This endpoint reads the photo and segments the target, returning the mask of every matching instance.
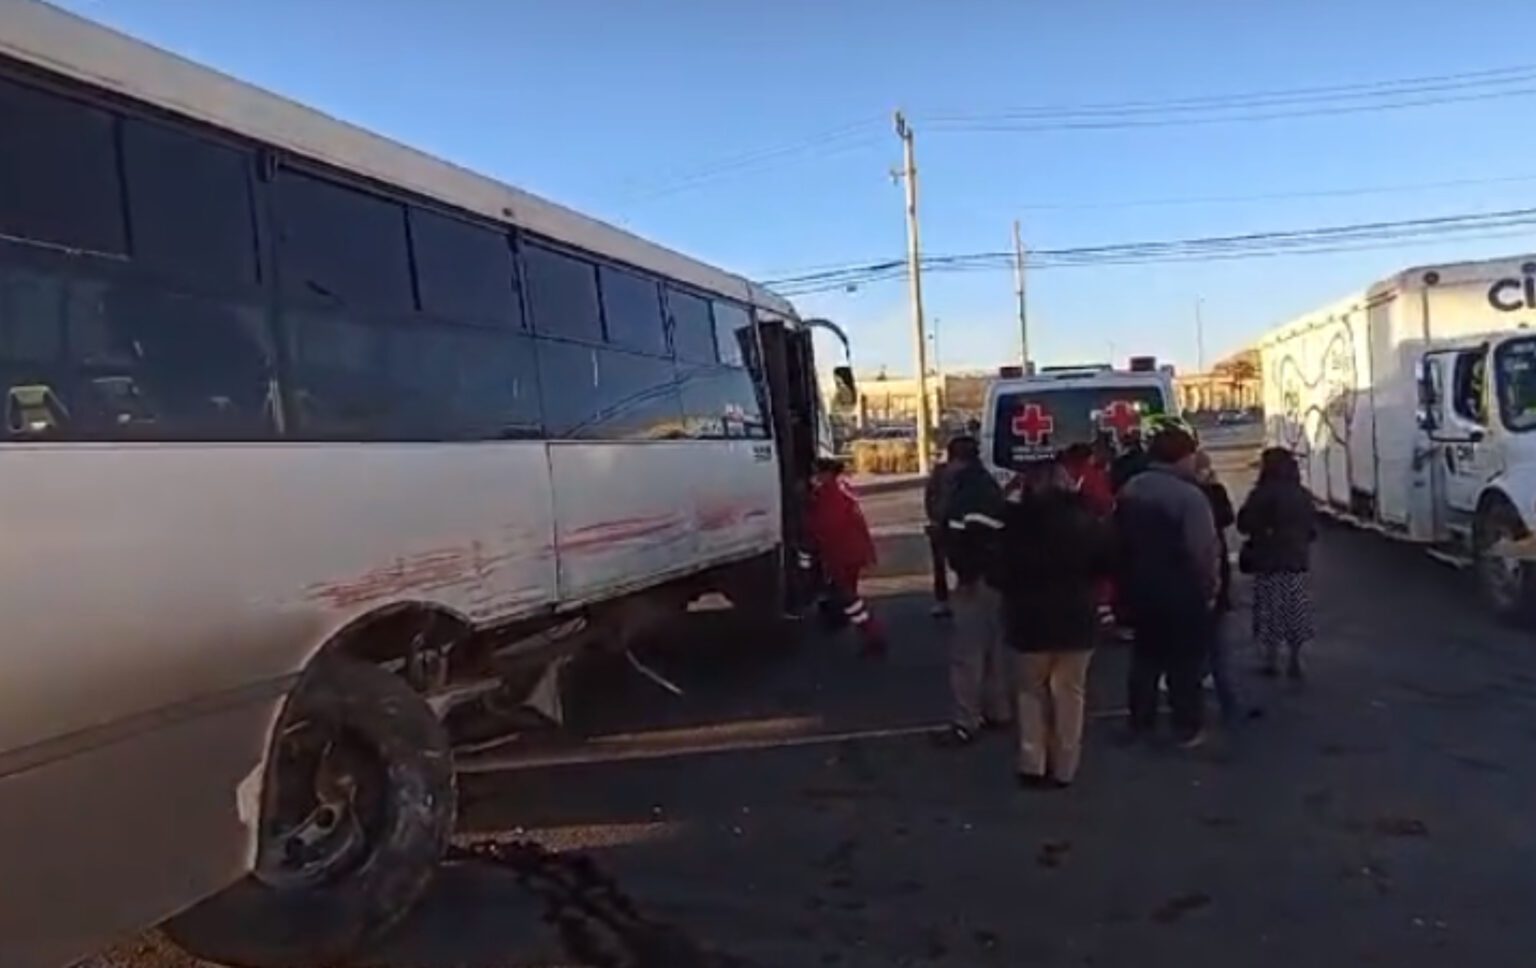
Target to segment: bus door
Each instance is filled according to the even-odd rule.
[[[767,391],[768,410],[776,447],[781,491],[781,524],[785,547],[785,587],[789,592],[788,606],[793,610],[798,604],[799,564],[796,552],[802,543],[804,499],[818,450],[818,417],[821,405],[817,398],[814,356],[809,332],[790,328],[783,319],[769,316],[762,319],[759,326],[763,365],[759,378]]]

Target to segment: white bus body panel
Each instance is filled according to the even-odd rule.
[[[319,647],[358,616],[401,602],[426,602],[483,625],[575,606],[778,548],[779,484],[771,441],[716,442],[395,444],[21,445],[0,453],[0,507],[11,509],[0,567],[0,613],[7,617],[6,675],[0,678],[0,831],[0,869],[37,871],[39,847],[111,836],[96,853],[122,875],[81,881],[63,865],[57,892],[32,877],[28,893],[0,903],[0,937],[25,938],[39,947],[15,964],[46,965],[80,953],[81,934],[39,938],[37,927],[58,920],[47,908],[69,896],[74,923],[106,929],[97,942],[169,913],[243,875],[252,859],[265,740],[288,689]],[[103,775],[123,777],[107,820],[100,797]]]
[[[6,618],[5,669],[0,691],[0,870],[27,872],[24,891],[5,891],[0,908],[0,938],[26,939],[27,951],[6,950],[6,964],[49,965],[84,952],[77,948],[166,915],[241,876],[252,861],[266,741],[285,694],[314,651],[354,617],[396,601],[428,601],[484,622],[555,604],[556,592],[548,469],[542,443],[468,445],[136,444],[16,445],[0,453],[0,507],[7,509],[5,554],[0,555],[0,613]],[[85,878],[76,863],[49,863],[48,856],[95,859],[101,867]]]
[[[1366,503],[1373,507],[1371,522],[1416,541],[1444,540],[1433,482],[1423,465],[1424,442],[1418,424],[1418,362],[1427,350],[1462,344],[1536,323],[1536,311],[1526,307],[1499,309],[1490,301],[1490,288],[1502,280],[1519,279],[1528,257],[1410,269],[1349,298],[1299,318],[1260,339],[1267,443],[1292,449],[1300,460],[1304,482],[1316,499],[1339,510],[1358,513]]]
[[[586,602],[721,563],[771,551],[779,545],[779,483],[771,442],[765,440],[693,442],[650,442],[639,444],[553,442],[549,445],[556,513],[556,544],[559,560],[559,599],[565,605]]]

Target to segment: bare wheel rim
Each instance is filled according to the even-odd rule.
[[[386,771],[374,751],[357,736],[335,724],[306,719],[286,727],[277,747],[273,775],[276,786],[253,874],[271,887],[286,889],[317,886],[332,881],[364,862],[381,822]]]

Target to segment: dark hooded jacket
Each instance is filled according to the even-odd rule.
[[[1310,545],[1316,536],[1315,513],[1311,496],[1302,485],[1294,458],[1286,451],[1273,447],[1262,455],[1260,477],[1237,516],[1237,527],[1250,543],[1249,567],[1256,574],[1295,573],[1309,571]]]
[[[1107,521],[1093,511],[1081,494],[1067,491],[1048,491],[1042,494],[1025,494],[1018,503],[1009,505],[1004,513],[1004,527],[987,579],[1001,595],[1004,641],[1019,652],[1078,651],[1094,647],[1098,626],[1099,581],[1111,573],[1113,561],[1111,530]]]
[[[1132,478],[1119,494],[1115,515],[1118,544],[1118,583],[1123,611],[1134,624],[1141,621],[1181,621],[1202,615],[1219,590],[1219,543],[1210,502],[1197,484],[1170,465],[1153,462],[1148,469]]]

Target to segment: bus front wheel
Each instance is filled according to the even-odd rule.
[[[243,968],[300,968],[332,964],[359,950],[398,922],[424,893],[451,837],[457,803],[448,736],[426,703],[400,678],[367,662],[341,655],[323,655],[306,674],[289,702],[273,743],[257,864],[249,877],[168,922],[166,933],[186,950],[206,959]]]

